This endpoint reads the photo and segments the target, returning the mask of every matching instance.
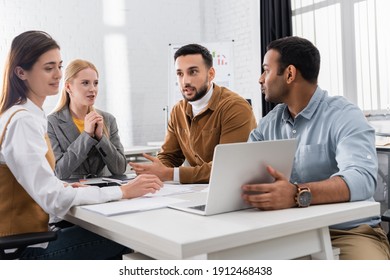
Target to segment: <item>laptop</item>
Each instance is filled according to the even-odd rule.
[[[269,165],[284,174],[286,178],[290,178],[294,158],[297,145],[296,139],[265,141],[242,143],[220,144],[215,147],[209,185],[208,192],[196,199],[169,205],[170,208],[206,216],[251,208],[251,206],[245,203],[241,197],[242,191],[240,186],[250,183],[264,183],[271,182],[275,179],[266,171],[266,166]]]

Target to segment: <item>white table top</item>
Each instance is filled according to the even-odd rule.
[[[312,206],[308,208],[295,208],[273,211],[261,211],[254,209],[250,209],[206,217],[166,208],[162,209],[108,217],[77,207],[72,208],[66,219],[129,247],[153,258],[160,259],[181,259],[228,249],[233,247],[249,245],[256,242],[260,242],[284,236],[291,235],[336,224],[367,217],[379,215],[380,209],[379,202],[359,202],[343,203]]]

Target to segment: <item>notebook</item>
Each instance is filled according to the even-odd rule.
[[[248,183],[260,183],[271,182],[275,179],[266,171],[266,166],[269,165],[284,174],[285,178],[290,178],[297,143],[296,139],[288,139],[286,140],[262,141],[256,142],[242,143],[220,144],[215,147],[209,185],[209,191],[205,196],[195,200],[169,205],[170,208],[207,216],[250,208],[241,198],[241,186]]]

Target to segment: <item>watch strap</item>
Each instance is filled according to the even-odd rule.
[[[297,208],[298,207],[307,207],[311,204],[306,205],[302,205],[299,200],[300,198],[300,194],[301,196],[302,192],[309,192],[311,196],[311,192],[309,188],[304,186],[300,186],[296,183],[294,183],[295,187],[297,188],[297,192],[295,196],[295,200]]]

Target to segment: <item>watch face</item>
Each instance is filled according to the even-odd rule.
[[[307,190],[304,190],[300,192],[298,198],[298,202],[301,207],[303,206],[304,207],[309,206],[311,202],[311,192]]]

